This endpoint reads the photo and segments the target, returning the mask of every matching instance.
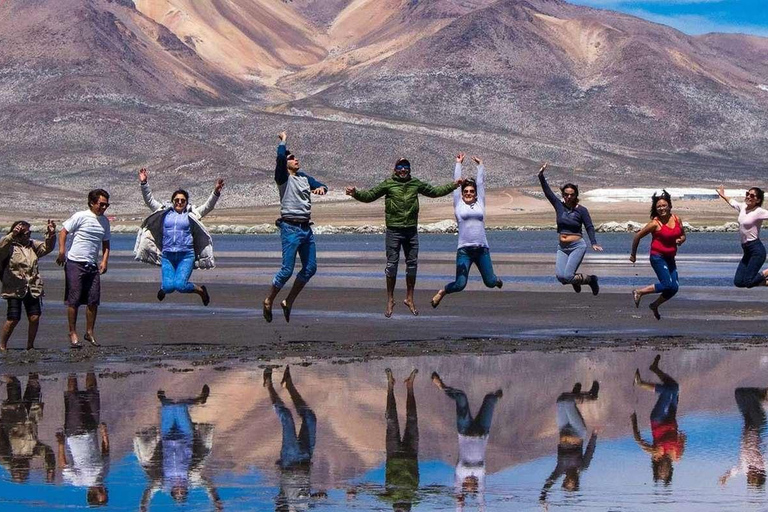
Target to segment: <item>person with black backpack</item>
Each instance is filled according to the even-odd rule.
[[[42,308],[43,282],[39,274],[38,259],[54,250],[56,239],[56,225],[52,220],[48,220],[45,242],[36,241],[31,239],[30,223],[21,220],[13,223],[7,235],[0,240],[0,278],[2,282],[2,298],[8,301],[7,319],[3,327],[0,342],[0,352],[6,352],[8,340],[21,319],[22,306],[25,308],[29,323],[27,350],[33,349]]]

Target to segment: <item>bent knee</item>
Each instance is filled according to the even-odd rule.
[[[35,314],[33,315],[29,315],[28,317],[28,321],[31,323],[35,323],[39,322],[40,318],[40,316],[39,314]]]
[[[166,294],[175,292],[176,291],[176,287],[175,283],[166,283],[162,285],[162,289]]]
[[[571,284],[575,276],[576,275],[556,275],[557,280],[562,284],[564,285]]]

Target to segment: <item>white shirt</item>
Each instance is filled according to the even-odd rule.
[[[102,242],[109,241],[111,236],[109,220],[104,215],[98,216],[89,210],[85,210],[76,213],[63,223],[63,227],[71,235],[71,240],[68,244],[67,259],[73,261],[97,265],[99,252],[102,247]]]
[[[739,212],[738,220],[739,224],[739,231],[741,243],[744,244],[759,239],[759,235],[763,220],[768,220],[768,210],[758,207],[748,212],[745,204],[736,201],[732,199],[728,203]]]
[[[62,473],[64,480],[69,484],[80,487],[89,487],[96,486],[102,483],[105,466],[101,453],[99,443],[100,443],[98,431],[93,431],[82,434],[73,435],[66,438],[66,446],[72,465],[63,468]]]
[[[457,221],[459,237],[458,248],[467,247],[488,247],[484,222],[485,203],[484,180],[484,166],[480,165],[477,170],[476,185],[476,200],[473,204],[468,204],[464,202],[461,196],[461,188],[457,188],[453,193],[455,217]],[[461,178],[462,168],[460,163],[455,164],[454,180]]]

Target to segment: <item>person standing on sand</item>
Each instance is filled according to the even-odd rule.
[[[431,376],[432,382],[451,399],[455,401],[456,409],[456,424],[458,436],[458,458],[455,470],[455,479],[454,484],[458,503],[463,506],[466,494],[477,494],[482,509],[484,505],[484,497],[486,470],[485,458],[493,414],[497,402],[503,395],[502,390],[498,388],[495,392],[486,394],[480,409],[475,417],[472,416],[467,397],[464,391],[446,386],[437,372],[433,372]]]
[[[280,232],[282,247],[282,266],[274,278],[268,295],[263,302],[263,316],[268,323],[272,321],[272,305],[277,295],[293,274],[297,252],[301,260],[302,266],[287,297],[280,303],[286,322],[289,322],[293,302],[317,270],[315,240],[311,225],[311,194],[326,195],[328,187],[303,172],[299,172],[300,162],[286,147],[287,134],[284,130],[278,136],[280,142],[277,149],[276,165],[274,178],[279,190],[281,206],[280,217],[276,222]]]
[[[587,243],[583,240],[582,225],[585,227],[594,251],[603,251],[602,247],[596,243],[594,227],[591,218],[587,209],[579,204],[578,196],[579,192],[576,185],[569,183],[561,187],[562,199],[557,198],[548,184],[544,174],[548,164],[546,163],[539,169],[538,176],[543,192],[556,211],[557,231],[559,235],[559,245],[556,258],[556,277],[564,285],[571,284],[576,293],[580,293],[582,284],[586,284],[591,288],[593,295],[597,295],[599,291],[598,276],[576,273],[582,261],[587,249]]]
[[[679,385],[674,379],[659,368],[660,355],[657,355],[649,368],[660,380],[661,384],[656,384],[642,380],[638,368],[635,373],[634,385],[646,390],[653,391],[658,395],[657,401],[651,412],[650,417],[652,436],[652,444],[643,440],[639,431],[636,412],[631,415],[631,421],[634,438],[638,445],[651,456],[653,478],[654,482],[661,480],[665,486],[671,484],[673,473],[673,463],[681,459],[684,451],[686,436],[679,430],[676,418],[679,396]]]
[[[346,194],[361,202],[372,202],[381,197],[385,196],[385,222],[386,226],[385,243],[387,261],[385,271],[387,290],[387,304],[384,317],[391,317],[395,303],[394,296],[401,247],[406,259],[406,298],[404,302],[413,315],[419,315],[414,302],[414,293],[417,271],[418,249],[418,230],[419,194],[433,198],[445,196],[461,185],[461,179],[436,187],[415,178],[411,178],[411,164],[407,159],[401,158],[396,161],[393,175],[369,190],[358,190],[353,186],[346,187]]]
[[[746,192],[744,204],[727,197],[723,185],[717,189],[718,195],[730,205],[739,212],[738,218],[740,239],[743,252],[743,256],[737,268],[734,278],[734,286],[741,288],[750,288],[768,285],[768,269],[761,271],[762,266],[766,260],[766,250],[759,236],[763,220],[768,220],[768,210],[763,209],[764,191],[756,186],[751,188]]]
[[[38,259],[54,250],[56,239],[56,225],[52,220],[48,220],[45,242],[31,240],[30,224],[25,221],[15,221],[8,234],[0,240],[0,277],[2,281],[2,296],[8,303],[7,320],[3,327],[0,343],[0,352],[6,352],[8,340],[21,319],[22,305],[26,310],[29,325],[27,343],[27,350],[33,349],[39,325],[39,321],[42,310],[43,282],[39,274]]]
[[[138,175],[145,204],[153,212],[142,224],[138,234],[134,250],[135,258],[140,261],[161,266],[161,287],[157,294],[157,300],[162,301],[168,293],[196,293],[201,299],[204,306],[208,306],[210,299],[206,286],[199,286],[189,282],[194,267],[209,269],[215,267],[212,238],[201,222],[202,218],[213,210],[221,194],[225,182],[221,179],[217,179],[214,189],[205,204],[199,207],[192,206],[189,202],[189,193],[181,188],[172,194],[171,203],[164,204],[153,198],[148,182],[148,174],[146,169],[142,168]]]
[[[65,274],[65,298],[69,328],[69,340],[71,348],[81,348],[82,344],[79,340],[76,329],[78,310],[81,305],[86,305],[86,331],[84,339],[94,346],[98,346],[94,333],[95,323],[100,302],[100,275],[107,273],[110,250],[110,223],[104,214],[110,205],[108,191],[101,189],[94,189],[88,193],[88,209],[76,213],[63,223],[63,227],[59,232],[59,250],[56,262],[59,266],[64,266]],[[72,234],[71,245],[67,249],[67,236]],[[102,259],[98,260],[99,249],[102,251]]]
[[[462,164],[465,157],[465,153],[459,153],[456,158],[454,180],[462,180],[461,188],[454,190],[453,195],[454,211],[458,226],[458,248],[456,258],[456,279],[437,292],[430,302],[433,308],[437,308],[445,295],[462,291],[466,285],[470,268],[473,263],[477,266],[486,287],[491,288],[497,287],[501,289],[503,282],[494,274],[485,229],[484,219],[485,209],[485,201],[484,178],[485,170],[482,160],[475,156],[473,160],[478,166],[476,180],[470,179],[462,179]]]
[[[640,240],[648,234],[652,234],[652,242],[650,250],[650,263],[659,280],[656,284],[633,290],[632,294],[636,309],[643,295],[659,292],[660,296],[648,306],[658,321],[661,317],[658,310],[659,306],[673,297],[679,291],[678,276],[675,258],[677,252],[677,248],[685,242],[686,236],[682,222],[677,216],[671,213],[672,203],[669,193],[664,189],[661,195],[652,195],[651,221],[634,236],[629,260],[634,264],[636,260],[636,253]]]

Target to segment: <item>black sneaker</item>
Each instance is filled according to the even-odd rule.
[[[600,286],[599,288],[598,276],[594,275],[592,275],[590,280],[588,284],[592,291],[593,295],[597,296],[599,294]]]
[[[580,293],[582,289],[582,288],[581,284],[573,283],[572,282],[572,286],[574,290],[576,293]]]
[[[592,385],[588,393],[591,397],[595,399],[598,397],[599,389],[599,382],[595,380],[596,381],[593,381]]]
[[[582,387],[581,383],[577,382],[573,387],[571,393],[574,394],[579,394],[581,391]]]
[[[166,296],[166,292],[162,289],[160,289],[157,293],[157,297],[158,301],[163,301]]]

